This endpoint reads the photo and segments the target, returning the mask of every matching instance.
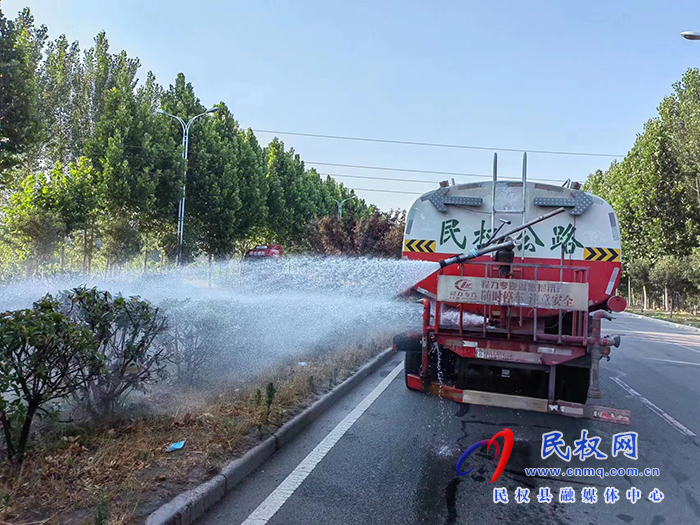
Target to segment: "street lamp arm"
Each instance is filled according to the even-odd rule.
[[[161,109],[157,109],[159,110],[156,110],[156,113],[165,115],[177,120],[181,125],[183,129],[183,131],[185,130],[187,125],[185,123],[183,119],[178,116],[169,113]]]
[[[216,112],[219,109],[215,107],[213,108],[207,109],[206,111],[194,116],[190,120],[187,124],[187,130],[197,118]]]
[[[681,36],[689,40],[700,40],[700,33],[693,31],[683,31],[685,32],[681,32]]]

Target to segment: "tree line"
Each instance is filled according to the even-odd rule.
[[[614,161],[606,171],[598,170],[589,176],[583,188],[602,197],[613,206],[618,216],[622,243],[623,285],[632,301],[646,308],[653,304],[668,310],[681,307],[696,310],[700,300],[700,70],[690,69],[672,86],[673,92],[664,98],[658,108],[658,115],[648,120],[626,157],[621,161]]]
[[[187,166],[183,158],[182,131],[178,121],[156,112],[158,108],[186,120],[207,110],[182,72],[167,89],[159,84],[151,71],[139,79],[140,61],[124,52],[112,53],[104,31],[95,37],[93,46],[84,50],[63,35],[51,41],[46,26],[38,26],[27,7],[13,20],[0,15],[0,279],[19,274],[31,276],[61,271],[103,271],[126,266],[152,266],[174,262],[177,250],[177,214],[187,168],[185,225],[182,260],[188,263],[203,255],[211,260],[223,259],[261,242],[284,244],[287,251],[316,249],[306,241],[310,230],[317,232],[322,220],[344,224],[336,218],[336,200],[350,199],[343,208],[355,220],[393,224],[392,214],[381,214],[343,185],[306,167],[299,155],[276,138],[262,147],[251,129],[242,129],[224,102],[216,103],[217,112],[197,120],[191,127]]]

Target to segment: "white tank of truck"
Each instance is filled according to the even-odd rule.
[[[624,309],[623,300],[614,296],[620,281],[621,264],[620,233],[617,217],[611,206],[600,197],[581,191],[575,183],[562,186],[527,181],[525,159],[522,180],[498,180],[495,172],[496,163],[494,158],[494,180],[455,185],[441,184],[440,188],[425,194],[416,200],[408,213],[403,242],[402,258],[412,260],[439,261],[458,254],[466,253],[488,242],[493,236],[502,234],[560,207],[564,207],[566,211],[552,216],[513,235],[516,240],[515,262],[536,264],[567,265],[589,268],[589,310],[604,308],[614,310]],[[437,271],[414,286],[413,290],[433,300],[437,292]],[[559,280],[559,270],[540,269],[539,280]],[[466,271],[478,272],[483,270],[478,266],[467,266]],[[444,268],[445,274],[458,270],[459,266]],[[492,255],[485,255],[474,260],[491,260]],[[524,275],[520,278],[534,279],[534,276]]]

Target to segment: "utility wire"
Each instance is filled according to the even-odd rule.
[[[330,173],[319,173],[319,175],[324,176],[329,176],[335,178],[352,178],[361,179],[378,180],[396,182],[407,182],[429,184],[439,184],[439,181],[431,180],[397,179],[399,178],[383,177],[364,176],[356,175],[350,175]]]
[[[421,146],[478,150],[513,152],[524,152],[542,154],[558,155],[579,156],[604,157],[623,157],[626,155],[602,153],[575,152],[563,151],[542,150],[490,147],[436,143],[395,140],[344,136],[282,131],[256,129],[252,130],[257,133],[262,133],[319,138],[353,141]]]
[[[391,171],[411,173],[431,174],[457,176],[464,177],[475,177],[479,178],[492,179],[492,175],[455,172],[436,171],[426,170],[410,169],[387,167],[383,167],[363,165],[357,165],[345,164],[322,162],[304,161],[305,164],[310,165],[331,166],[375,170]],[[558,182],[564,182],[563,180],[557,179],[543,179],[527,179],[530,180],[536,180]],[[523,180],[520,178],[500,178],[497,180]]]
[[[478,178],[491,180],[493,175],[456,172],[452,172],[389,167],[322,162],[303,161],[305,165],[329,166],[362,169],[425,174],[442,175]],[[560,179],[534,178],[529,178],[530,181],[548,181],[558,183],[565,182]],[[321,175],[326,175],[342,177],[351,177],[360,178],[360,176],[340,175],[324,173]],[[378,180],[414,181],[407,179],[375,178]],[[507,180],[518,181],[522,178],[502,177],[497,180]],[[189,161],[189,169],[195,168],[198,164],[191,159]],[[135,157],[149,160],[152,156],[142,155],[132,155]],[[131,149],[145,149],[144,147],[138,146],[125,146]],[[437,183],[440,181],[425,181],[424,182]],[[213,154],[212,156],[221,156],[221,154]]]
[[[405,194],[418,195],[423,195],[423,193],[421,192],[397,191],[393,190],[367,189],[361,188],[353,188],[347,187],[347,189],[355,191],[367,191],[372,192],[395,193]]]
[[[331,173],[320,173],[318,175],[345,178],[352,178],[376,180],[399,182],[425,183],[436,184],[440,181],[432,180],[423,180],[409,179],[385,177],[364,176],[356,175],[339,174]],[[528,181],[541,181],[564,182],[558,179],[548,179],[538,178],[536,179],[528,179]],[[499,181],[520,181],[523,179],[509,178],[500,178]]]
[[[304,161],[305,164],[327,166],[342,167],[363,169],[378,170],[414,173],[446,175],[485,178],[492,178],[492,176],[484,174],[475,174],[455,172],[434,171],[428,170],[409,169],[388,167],[371,166],[363,165],[345,164],[322,162]]]

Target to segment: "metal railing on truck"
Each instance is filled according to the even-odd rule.
[[[515,297],[508,305],[505,300],[496,304],[477,300],[472,302],[460,301],[454,302],[437,299],[435,311],[435,332],[441,332],[447,328],[440,326],[441,306],[448,305],[458,309],[459,314],[458,333],[463,336],[466,332],[473,335],[474,331],[471,326],[465,329],[464,320],[465,305],[473,306],[477,313],[483,317],[481,329],[482,336],[501,334],[505,333],[507,340],[513,335],[531,335],[533,341],[546,341],[569,344],[586,345],[589,331],[588,297],[589,267],[560,264],[544,264],[489,262],[460,263],[459,277],[471,280],[478,271],[472,271],[470,276],[464,275],[467,264],[472,270],[480,265],[484,267],[483,279],[490,284],[496,283],[499,291],[505,292],[501,297]],[[537,298],[539,291],[532,292],[530,283],[551,285],[553,281],[540,279],[543,270],[549,270],[544,279],[551,279],[553,271],[558,271],[558,283],[563,285],[551,293],[565,292],[567,283],[585,286],[585,309],[555,308],[556,300],[550,305],[538,303]],[[555,312],[558,317],[558,334],[549,334],[540,330],[539,318],[542,311],[550,312]],[[505,320],[505,326],[498,331],[489,330],[489,321],[498,318],[501,323]],[[569,312],[572,316],[570,333],[563,333],[563,318]],[[453,273],[447,275],[443,267],[438,272],[438,285],[444,277],[455,277]],[[524,319],[532,319],[532,330],[523,330]],[[505,266],[509,266],[512,275],[504,277],[501,270]],[[503,281],[510,281],[521,286],[502,286]],[[517,327],[512,327],[513,319],[517,320]],[[513,309],[517,309],[517,316],[512,316]],[[524,293],[529,295],[528,300],[522,298]],[[494,311],[497,307],[499,316],[495,316]]]

